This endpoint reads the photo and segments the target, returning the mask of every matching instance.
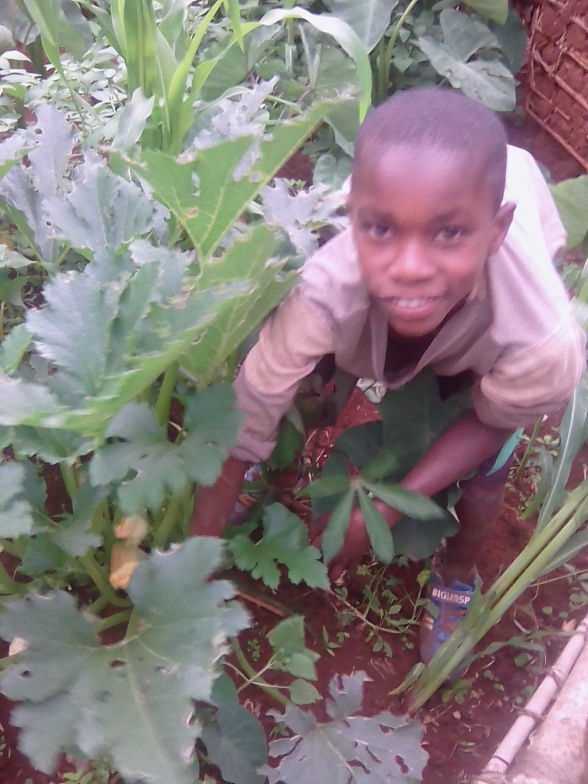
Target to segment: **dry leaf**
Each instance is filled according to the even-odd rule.
[[[116,589],[126,589],[133,574],[138,565],[147,558],[147,555],[135,545],[121,542],[113,545],[110,564],[110,576],[109,580],[112,587]]]

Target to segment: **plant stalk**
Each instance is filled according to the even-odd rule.
[[[127,622],[130,618],[133,610],[127,609],[103,619],[97,627],[97,632],[100,634],[109,629]]]
[[[236,659],[243,670],[250,680],[250,682],[254,682],[258,674],[247,660],[241,648],[237,638],[231,638],[231,647]],[[285,707],[289,707],[294,704],[277,689],[264,681],[254,683],[269,696]]]
[[[503,616],[528,587],[541,573],[561,548],[585,521],[588,510],[587,490],[582,484],[583,494],[578,504],[574,498],[575,512],[566,524],[554,535],[544,544],[539,545],[539,539],[546,529],[526,547],[522,554],[527,550],[531,551],[529,562],[516,576],[514,569],[510,582],[505,579],[508,571],[500,578],[502,597],[492,606],[500,594],[494,586],[478,610],[478,618],[468,625],[466,618],[462,627],[448,641],[449,645],[445,650],[440,649],[444,659],[449,654],[449,659],[435,671],[434,658],[423,673],[421,684],[414,688],[408,712],[415,712],[424,704],[458,666],[473,648]],[[554,517],[548,525],[553,526]]]
[[[163,427],[168,423],[173,390],[176,382],[179,368],[179,364],[176,360],[166,370],[155,407],[155,414],[158,424]]]
[[[93,556],[92,552],[89,552],[80,557],[80,562],[97,587],[100,592],[109,602],[115,606],[127,609],[130,605],[129,601],[118,597],[106,578],[102,569]]]
[[[419,0],[411,0],[406,8],[400,17],[393,30],[385,50],[384,57],[384,64],[379,63],[379,102],[383,102],[387,97],[388,79],[391,60],[393,51],[399,34],[406,20],[416,5]]]
[[[171,496],[163,519],[153,538],[153,547],[163,547],[170,538],[177,523],[180,516],[180,512],[182,504],[182,496],[180,494]]]
[[[60,467],[64,483],[69,496],[72,502],[78,491],[78,481],[73,467],[61,462]]]

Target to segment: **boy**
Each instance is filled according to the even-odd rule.
[[[215,486],[199,490],[191,534],[219,535],[234,506],[247,466],[270,456],[280,420],[292,403],[298,385],[325,354],[334,354],[338,366],[358,376],[371,378],[392,390],[402,387],[429,365],[441,382],[470,383],[473,408],[445,433],[401,483],[407,489],[430,496],[460,480],[461,498],[455,507],[461,530],[447,541],[445,557],[434,573],[428,596],[437,606],[438,613],[426,615],[421,632],[421,656],[426,662],[463,617],[474,588],[475,560],[500,511],[518,429],[531,424],[540,416],[560,409],[568,401],[585,368],[584,335],[575,322],[567,296],[551,261],[566,238],[555,207],[536,163],[526,151],[508,147],[501,121],[481,105],[449,89],[431,88],[400,92],[374,110],[362,126],[356,144],[349,204],[351,226],[314,254],[304,266],[301,282],[270,318],[234,382],[238,407],[246,415],[240,439]],[[333,579],[370,548],[360,509],[354,510],[342,550],[329,565]],[[391,528],[402,515],[380,502],[375,502]]]

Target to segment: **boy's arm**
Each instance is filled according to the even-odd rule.
[[[300,381],[311,372],[322,357],[333,350],[332,333],[327,315],[309,301],[300,285],[289,296],[278,308],[262,328],[258,341],[246,358],[233,385],[236,396],[236,407],[245,415],[237,445],[231,451],[231,456],[223,465],[220,477],[213,486],[199,489],[189,535],[220,536],[238,498],[245,472],[250,464],[265,461],[273,450],[280,421],[291,405]]]
[[[223,465],[220,477],[211,487],[200,487],[197,493],[194,510],[189,533],[190,536],[220,536],[237,502],[245,474],[250,464],[246,462],[230,456]]]
[[[485,461],[497,453],[512,434],[513,430],[493,427],[482,422],[474,412],[470,412],[451,428],[435,442],[427,454],[407,476],[399,483],[404,488],[429,497],[458,481],[477,468]],[[369,540],[360,510],[354,509],[342,549],[329,564],[330,577],[335,581],[349,565],[358,562],[369,547]],[[389,526],[393,527],[402,517],[400,513],[376,499],[374,503],[386,520]]]

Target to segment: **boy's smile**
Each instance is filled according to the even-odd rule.
[[[460,153],[402,146],[393,148],[379,161],[375,161],[359,174],[355,173],[350,200],[351,221],[361,268],[370,293],[382,303],[391,326],[398,334],[410,336],[425,335],[437,329],[448,314],[466,300],[481,279],[487,258],[500,248],[512,220],[515,205],[507,204],[496,210],[496,194],[483,177],[479,161]]]

